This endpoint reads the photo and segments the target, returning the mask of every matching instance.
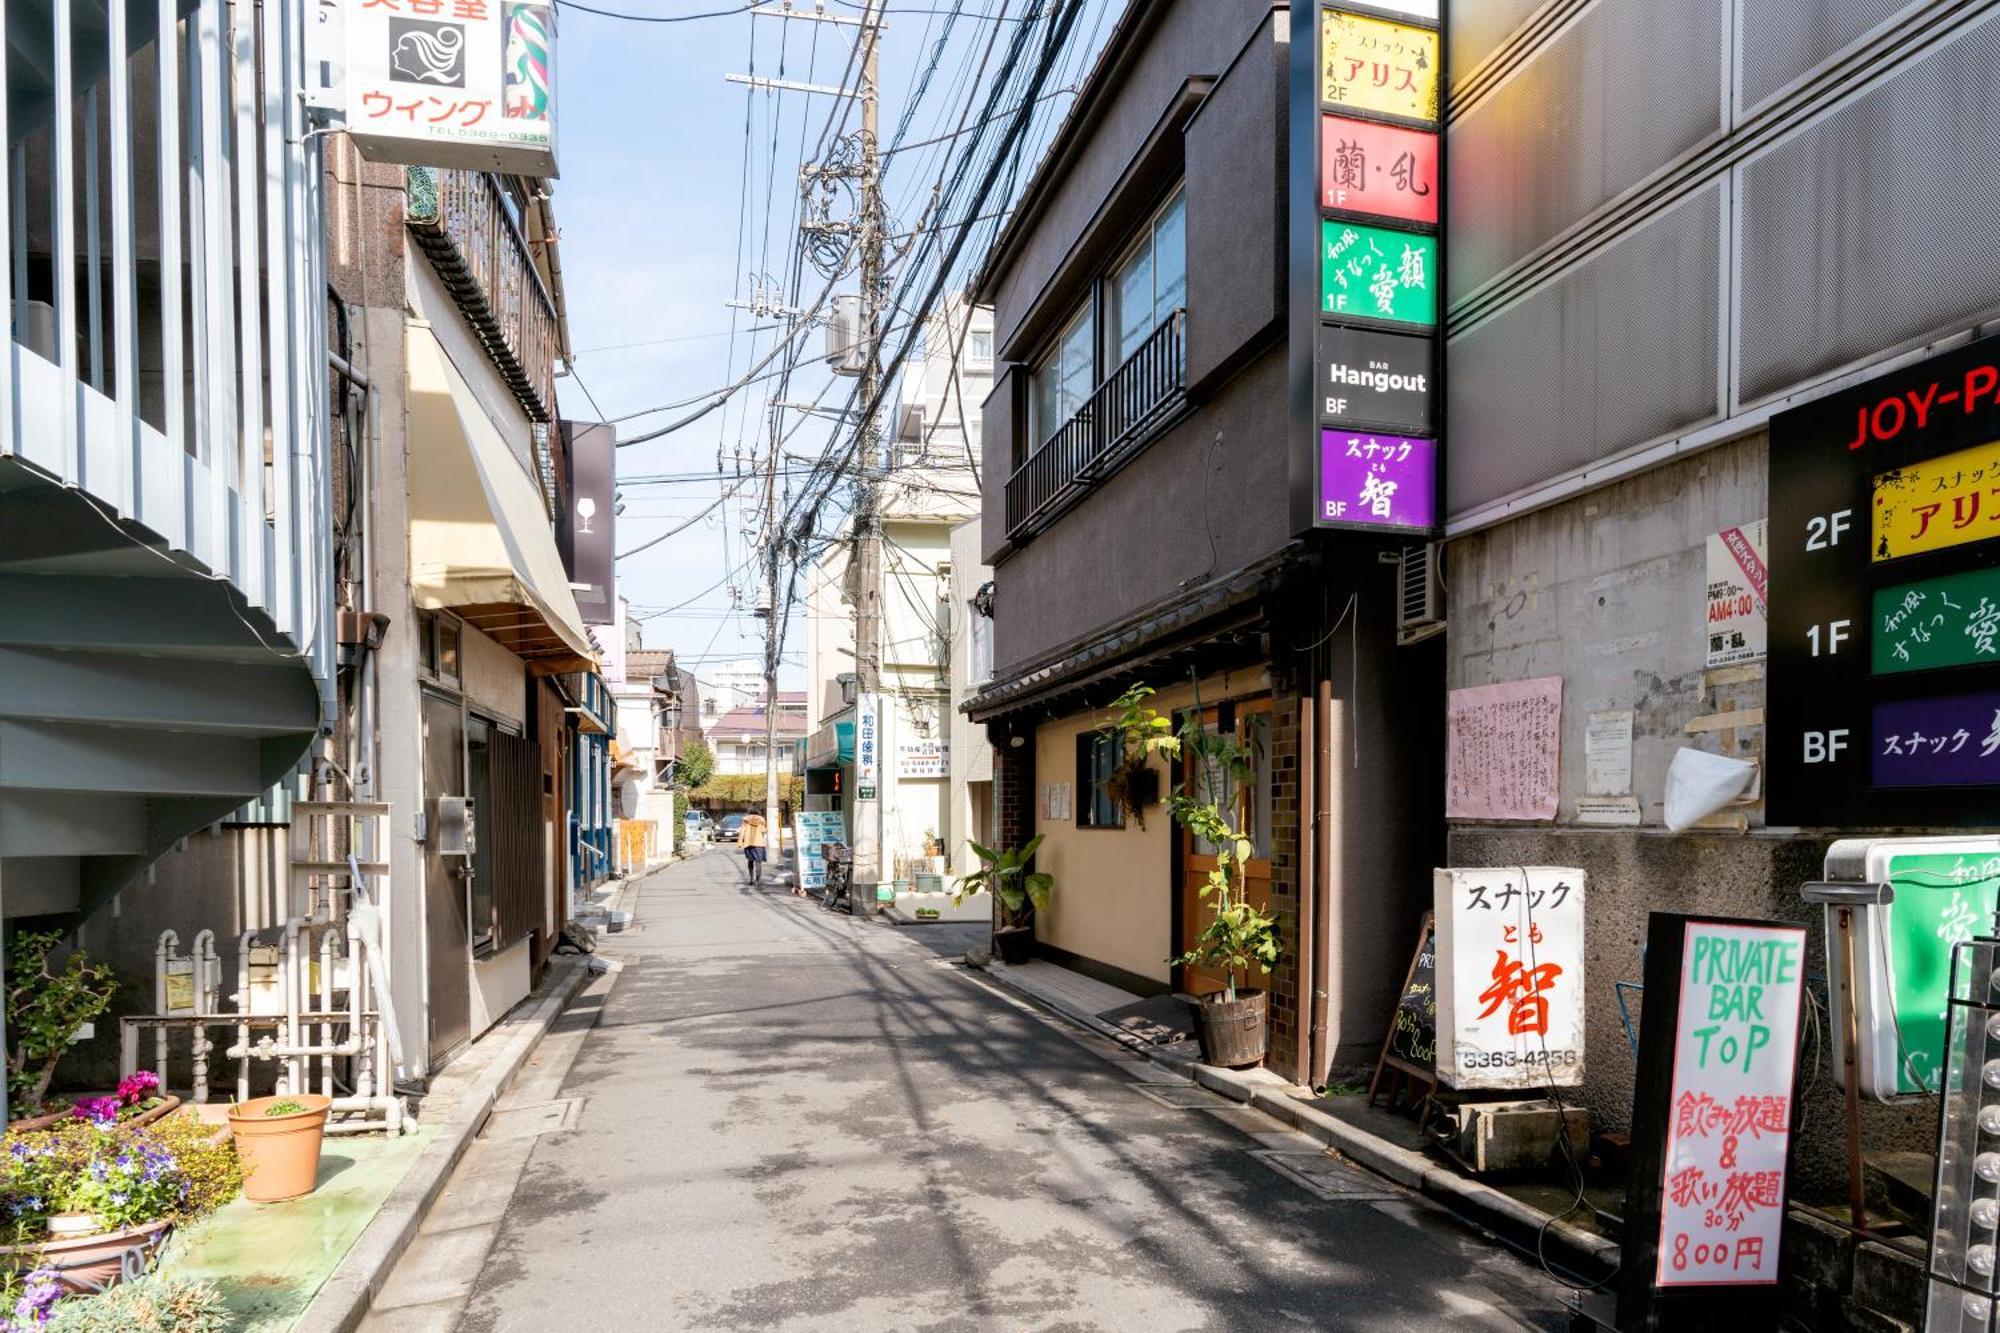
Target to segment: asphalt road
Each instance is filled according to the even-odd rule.
[[[537,1090],[476,1147],[393,1280],[368,1328],[378,1330],[1012,1330],[1561,1329],[1560,1289],[1528,1264],[1384,1181],[1338,1165],[1261,1115],[1160,1078],[1152,1067],[1005,996],[952,961],[976,928],[887,926],[828,914],[778,888],[749,889],[733,851],[716,850],[643,881],[632,927],[606,944],[623,969],[573,1013]]]

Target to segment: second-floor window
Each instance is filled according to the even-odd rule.
[[[1172,312],[1185,304],[1186,280],[1185,209],[1183,192],[1177,189],[1168,202],[1157,212],[1110,275],[1106,291],[1109,367],[1113,369],[1125,362]]]
[[[1055,433],[1081,406],[1094,387],[1094,348],[1096,329],[1091,306],[1087,301],[1071,320],[1032,375],[1031,436],[1037,445]]]

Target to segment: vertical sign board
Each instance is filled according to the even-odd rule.
[[[1772,418],[1769,463],[1768,817],[1771,823],[1821,827],[1988,826],[2000,801],[2000,341],[1989,337]]]
[[[1434,875],[1437,986],[1436,1065],[1439,1082],[1458,1090],[1528,1090],[1579,1086],[1583,1080],[1585,1041],[1584,965],[1585,874],[1575,867],[1515,867],[1437,870]]]
[[[823,850],[827,843],[846,844],[845,814],[837,810],[824,811],[799,811],[794,814],[794,843],[799,859],[799,887],[807,889],[824,889],[826,882],[826,863]]]
[[[1788,1166],[1797,1110],[1795,1097],[1806,961],[1806,928],[1800,925],[1652,913],[1645,958],[1645,993],[1632,1128],[1633,1148],[1618,1310],[1620,1329],[1764,1328],[1777,1325],[1781,1236],[1788,1197]]]
[[[1441,129],[1443,35],[1438,0],[1396,0],[1346,7],[1315,5],[1293,11],[1289,144],[1291,467],[1292,517],[1295,530],[1332,529],[1428,536],[1441,524],[1441,399],[1437,392],[1442,356],[1444,144]]]
[[[878,800],[881,755],[880,720],[880,696],[875,694],[860,694],[855,705],[856,729],[855,767],[856,799],[862,801]]]
[[[370,0],[344,7],[347,129],[365,158],[375,161],[545,177],[557,176],[554,128],[554,47],[556,4],[523,0]]]
[[[585,625],[612,625],[617,619],[614,561],[615,535],[615,428],[607,424],[567,421],[561,422],[568,468],[567,508],[557,516],[558,547]]]

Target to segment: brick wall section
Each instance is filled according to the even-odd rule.
[[[1299,698],[1295,687],[1283,682],[1274,688],[1269,761],[1273,785],[1271,843],[1272,872],[1271,907],[1277,923],[1282,949],[1279,963],[1266,982],[1270,992],[1269,1016],[1270,1034],[1268,1067],[1289,1077],[1308,1030],[1308,999],[1299,995],[1299,895],[1301,882],[1299,833],[1301,820]]]
[[[998,835],[1000,849],[1017,847],[1025,844],[1034,834],[1035,810],[1034,746],[1030,737],[1028,743],[1015,747],[1010,744],[1010,734],[996,726],[990,732],[994,751],[994,778],[998,807]]]

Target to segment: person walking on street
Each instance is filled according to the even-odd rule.
[[[767,825],[763,815],[754,812],[745,816],[741,824],[740,839],[746,860],[748,880],[753,884],[761,883],[762,869],[767,856]]]

